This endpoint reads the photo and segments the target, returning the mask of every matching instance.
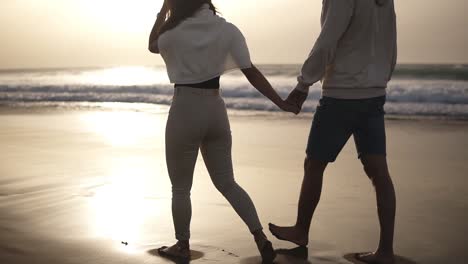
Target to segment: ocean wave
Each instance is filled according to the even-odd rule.
[[[164,68],[133,67],[131,68],[89,69],[68,69],[32,71],[28,70],[16,71],[0,71],[0,102],[112,102],[170,104],[174,88],[169,84]],[[395,77],[389,84],[387,91],[388,112],[392,114],[405,115],[468,116],[468,81],[460,80],[468,68],[464,65],[441,66],[434,65],[430,66],[399,66]],[[240,71],[226,74],[221,80],[222,92],[228,107],[234,109],[270,111],[278,111],[276,107],[248,83]],[[297,82],[296,77],[301,65],[264,65],[260,67],[274,87],[283,98],[287,96]],[[311,87],[308,99],[304,107],[305,111],[311,112],[315,110],[316,102],[321,98],[321,87],[319,83]],[[437,76],[436,69],[442,69]],[[419,74],[419,78],[409,76]],[[452,80],[447,76],[455,76]],[[407,77],[400,77],[406,73]]]
[[[468,81],[468,65],[464,64],[444,64],[440,65],[436,64],[400,64],[396,66],[393,77],[401,79],[409,79],[432,80],[451,80]],[[297,76],[301,69],[301,65],[263,65],[259,67],[263,72],[269,76],[286,76],[293,77]]]
[[[28,98],[38,98],[34,100],[53,100],[58,97],[68,98],[71,100],[81,101],[84,95],[89,99],[96,101],[105,101],[112,98],[129,97],[137,97],[139,101],[145,100],[149,97],[161,95],[173,95],[173,85],[158,84],[160,85],[122,86],[100,85],[20,85],[16,86],[12,85],[0,85],[0,94],[2,98],[7,99],[17,100],[23,97]],[[410,81],[399,80],[390,82],[387,92],[387,101],[400,102],[462,104],[468,104],[468,82],[426,81]],[[224,97],[233,98],[264,98],[261,94],[249,84],[245,81],[240,79],[237,80],[231,79],[223,82],[222,89],[222,93]],[[293,88],[294,84],[294,79],[287,79],[279,80],[271,79],[272,84],[281,96],[286,97]],[[309,99],[318,100],[321,96],[321,89],[320,85],[314,85],[311,89],[309,95]]]
[[[52,95],[48,93],[24,93],[19,96],[6,93],[0,93],[0,105],[18,105],[22,107],[29,104],[35,105],[38,103],[43,103],[47,104],[54,103],[61,106],[68,104],[73,105],[77,103],[114,103],[112,102],[125,103],[170,105],[172,101],[172,95],[166,95],[131,94],[121,93],[109,93],[105,95],[98,95],[91,93],[63,93]],[[421,103],[415,102],[401,102],[387,101],[385,108],[387,114],[395,116],[424,116],[443,117],[459,119],[468,119],[468,104]],[[246,98],[224,97],[224,101],[229,109],[238,110],[275,112],[280,112],[281,110],[271,102],[262,98]],[[314,113],[319,100],[312,99],[308,99],[304,104],[302,112],[307,113]]]

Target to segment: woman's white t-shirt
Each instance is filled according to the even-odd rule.
[[[166,64],[168,75],[171,83],[184,84],[200,83],[222,75],[224,73],[229,70],[250,68],[252,64],[248,48],[244,36],[236,26],[228,22],[214,13],[205,3],[200,10],[193,16],[185,20],[173,29],[165,32],[159,37],[158,43],[159,51]]]

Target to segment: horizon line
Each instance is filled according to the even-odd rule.
[[[108,68],[131,67],[165,67],[165,64],[154,64],[150,65],[146,64],[122,64],[118,65],[113,65],[91,66],[56,66],[34,67],[13,67],[7,68],[9,67],[4,68],[0,67],[0,71],[4,72],[13,71],[28,71],[51,70],[78,69],[99,69]],[[418,65],[422,66],[427,65],[436,66],[440,65],[441,66],[468,66],[468,62],[462,63],[426,63],[428,62],[420,63],[412,63],[414,62],[409,63],[405,62],[406,63],[397,63],[397,66],[416,66]],[[299,66],[304,63],[258,63],[254,65],[261,66],[278,66],[282,65],[289,66]]]

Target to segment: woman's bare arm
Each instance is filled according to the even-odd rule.
[[[154,25],[151,32],[149,39],[149,44],[148,48],[150,52],[155,53],[159,53],[158,41],[160,34],[159,35],[160,30],[166,19],[167,14],[168,10],[166,2],[164,0],[164,3],[158,15]]]
[[[242,71],[250,83],[261,93],[269,99],[276,105],[283,110],[288,112],[292,112],[298,115],[299,111],[298,107],[285,102],[277,93],[273,88],[269,82],[261,72],[252,64],[252,67],[247,69],[242,69]]]

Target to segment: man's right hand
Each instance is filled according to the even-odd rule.
[[[307,98],[308,97],[308,93],[303,92],[296,89],[294,89],[290,94],[286,100],[286,102],[294,105],[298,107],[300,111],[302,108],[303,104]]]

